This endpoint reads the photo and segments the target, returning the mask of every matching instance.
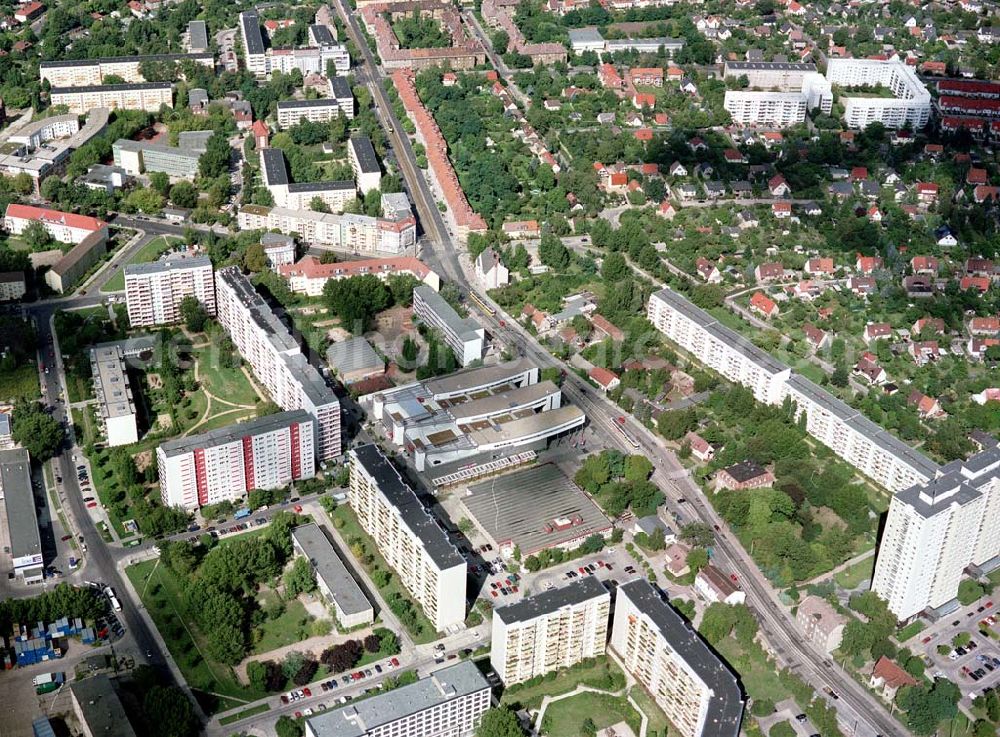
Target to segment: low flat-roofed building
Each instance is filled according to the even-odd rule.
[[[82,276],[107,252],[108,232],[106,226],[103,230],[97,231],[87,236],[63,256],[45,275],[46,284],[56,292],[63,293],[71,289]]]
[[[594,577],[584,577],[560,587],[537,593],[516,603],[493,609],[490,663],[503,683],[508,686],[563,668],[569,667],[586,659],[605,655],[611,601],[610,592],[600,580]]]
[[[618,587],[610,646],[620,656],[626,670],[634,676],[662,710],[682,737],[739,737],[745,699],[737,676],[700,636],[689,621],[682,617],[646,579],[633,579]]]
[[[137,413],[127,373],[123,351],[118,344],[94,347],[91,351],[91,363],[95,394],[98,406],[98,418],[106,434],[108,446],[112,447],[134,443],[138,441]]]
[[[136,737],[136,733],[129,722],[124,709],[112,682],[107,675],[100,674],[71,682],[68,687],[70,692],[74,712],[85,737]]]
[[[125,170],[128,175],[135,176],[145,173],[161,172],[175,178],[192,179],[198,175],[201,155],[205,152],[208,138],[212,136],[212,131],[186,131],[181,133],[178,146],[125,139],[115,141],[112,148],[115,165]]]
[[[491,705],[491,691],[489,683],[472,661],[462,661],[455,665],[443,668],[414,683],[307,718],[305,722],[305,737],[443,737],[467,737],[473,734],[483,715]]]
[[[454,352],[459,364],[463,367],[474,361],[482,358],[485,346],[485,330],[474,319],[461,317],[449,303],[435,291],[424,284],[414,289],[413,296],[413,305],[414,315],[431,327],[439,331],[447,344]]]
[[[385,360],[372,347],[364,337],[356,336],[343,341],[333,343],[328,347],[326,355],[327,362],[332,372],[345,384],[351,384],[373,376],[382,375],[385,371]]]
[[[264,233],[261,237],[261,243],[271,267],[277,270],[280,266],[292,264],[295,260],[296,250],[294,238],[288,235],[277,233]]]
[[[35,499],[32,487],[30,458],[27,449],[17,448],[0,451],[0,496],[7,529],[8,545],[15,575],[27,584],[41,583],[43,579],[43,558]]]
[[[294,549],[309,560],[314,570],[318,587],[325,600],[332,606],[340,629],[345,630],[372,623],[374,619],[374,610],[370,602],[323,529],[315,523],[297,526],[291,531]]]
[[[342,106],[342,102],[335,98],[316,98],[318,99],[294,100],[282,100],[277,103],[277,123],[280,128],[288,128],[297,125],[303,121],[314,123],[323,123],[339,117],[353,118],[353,98],[350,102],[347,110]]]
[[[573,550],[592,534],[609,535],[613,525],[594,502],[553,464],[545,464],[482,482],[470,487],[462,502],[471,517],[500,550],[510,553],[517,547],[523,556],[533,555],[545,549],[556,548]]]
[[[210,44],[208,35],[206,22],[201,20],[193,20],[188,23],[187,34],[188,38],[187,43],[188,50],[193,53],[206,53],[210,51]]]

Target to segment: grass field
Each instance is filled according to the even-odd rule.
[[[149,560],[127,567],[126,572],[168,646],[175,661],[180,668],[188,684],[194,689],[245,702],[259,699],[267,695],[244,687],[238,682],[231,668],[212,660],[204,654],[204,640],[191,623],[192,618],[187,610],[181,583],[173,573],[159,564],[159,560]]]
[[[580,683],[611,691],[617,690],[624,682],[624,676],[616,665],[608,660],[595,660],[585,664],[581,664],[565,670],[550,673],[539,682],[530,685],[522,684],[506,689],[501,699],[502,704],[519,704],[525,708],[538,708],[545,695],[555,696],[573,691]]]
[[[398,576],[386,562],[379,552],[371,537],[363,530],[352,512],[347,505],[340,505],[334,511],[332,518],[343,520],[343,526],[338,530],[347,541],[356,538],[361,539],[366,549],[374,558],[374,566],[393,572],[388,585],[380,589],[380,594],[385,598],[395,592],[412,602],[417,621],[420,628],[420,632],[408,627],[412,637],[417,644],[424,644],[437,640],[437,635],[433,625],[425,616],[419,604],[414,601],[411,595],[400,582]]]
[[[875,556],[871,556],[835,574],[834,579],[837,585],[845,589],[850,590],[855,588],[865,580],[871,580],[874,570]]]
[[[729,637],[720,642],[717,649],[725,659],[740,675],[740,679],[749,696],[755,699],[767,699],[775,702],[783,700],[789,696],[788,691],[781,682],[775,670],[774,665],[757,656],[757,653],[745,654],[735,639]]]
[[[40,388],[38,378],[38,370],[35,364],[27,363],[9,371],[0,373],[0,401],[11,401],[19,399],[34,399],[40,397]]]
[[[903,643],[912,638],[920,632],[924,630],[926,625],[921,621],[917,620],[898,631],[896,637],[899,642]]]
[[[248,405],[254,405],[259,398],[257,393],[240,367],[228,367],[222,366],[218,356],[209,345],[195,350],[194,357],[198,364],[199,380],[204,389],[216,397],[235,404]]]
[[[154,261],[163,253],[175,246],[184,242],[182,238],[171,236],[159,236],[138,251],[128,263],[133,264],[146,263]],[[122,266],[100,291],[106,293],[125,290],[123,267]]]
[[[275,649],[296,643],[309,636],[308,627],[314,619],[305,609],[304,605],[298,599],[286,603],[285,611],[281,616],[273,620],[265,620],[259,628],[262,634],[260,639],[253,648],[253,654],[263,654]],[[277,598],[276,594],[272,593],[268,595]]]
[[[667,735],[670,728],[670,724],[664,712],[655,704],[650,696],[642,687],[637,685],[630,689],[629,694],[634,702],[639,706],[641,710],[646,716],[648,720],[648,730],[652,730],[661,735]]]
[[[598,731],[625,720],[630,725],[635,733],[639,734],[640,716],[625,698],[593,693],[583,693],[551,704],[546,711],[542,727],[542,733],[554,737],[579,737],[583,732],[580,727],[588,718],[592,720]]]
[[[271,707],[266,703],[262,703],[219,719],[219,723],[224,726],[243,719],[269,711]]]

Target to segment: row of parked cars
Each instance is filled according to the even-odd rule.
[[[565,577],[568,579],[590,575],[592,575],[601,569],[613,572],[614,566],[602,560],[598,560],[593,563],[584,566],[580,566],[577,570],[571,570],[566,572]],[[629,566],[625,570],[628,574],[630,567],[634,573],[632,566]]]
[[[322,692],[330,692],[341,686],[346,686],[381,674],[386,670],[393,670],[401,666],[398,657],[393,657],[382,664],[376,664],[369,668],[345,674],[339,678],[333,678],[319,684]],[[281,700],[284,705],[312,696],[312,691],[308,686],[301,689],[294,690],[282,695]],[[347,697],[342,697],[342,703],[346,702]]]

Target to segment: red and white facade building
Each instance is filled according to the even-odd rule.
[[[314,420],[304,409],[271,415],[218,429],[199,435],[169,441],[157,447],[157,460],[163,505],[193,509],[210,504],[240,499],[253,489],[272,489],[284,487],[293,481],[311,478],[315,475]]]
[[[20,235],[33,222],[40,222],[54,239],[64,243],[78,244],[92,234],[102,232],[107,238],[108,224],[97,218],[45,208],[13,203],[8,205],[4,219],[4,227],[11,235]]]
[[[421,261],[413,257],[381,258],[325,263],[313,256],[305,256],[296,263],[279,266],[277,270],[287,280],[292,291],[310,296],[321,296],[326,282],[332,279],[342,279],[371,274],[382,280],[394,275],[411,275],[436,291],[440,289],[440,277]]]

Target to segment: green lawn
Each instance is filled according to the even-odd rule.
[[[331,516],[335,520],[339,519],[344,522],[338,529],[341,535],[348,541],[354,538],[359,538],[368,552],[372,555],[374,561],[373,566],[392,572],[391,578],[388,585],[380,589],[380,593],[384,599],[395,592],[412,602],[420,632],[408,627],[411,636],[417,644],[425,644],[437,640],[437,634],[433,625],[425,616],[422,609],[409,592],[400,582],[399,577],[385,561],[371,537],[363,530],[348,505],[339,505]]]
[[[204,389],[216,397],[235,404],[248,405],[254,405],[259,398],[255,390],[240,367],[228,367],[222,366],[218,355],[209,346],[195,350],[194,357],[198,364],[199,380]]]
[[[146,263],[154,261],[163,253],[169,250],[176,245],[184,242],[183,238],[171,236],[159,236],[138,251],[128,263],[133,264]],[[105,293],[120,291],[125,289],[123,267],[117,270],[115,274],[101,290]]]
[[[13,401],[19,399],[35,399],[40,397],[40,388],[38,378],[38,369],[34,363],[27,363],[8,371],[0,373],[0,401]]]
[[[543,678],[512,686],[504,690],[501,700],[503,704],[518,704],[526,708],[538,708],[545,695],[553,696],[573,691],[578,685],[583,684],[609,691],[614,691],[624,686],[624,673],[609,659],[600,660],[594,659],[560,671],[547,673]]]
[[[646,716],[648,720],[648,730],[654,730],[657,734],[665,736],[669,734],[670,724],[665,714],[654,702],[647,692],[640,686],[635,686],[630,689],[629,694],[634,702],[639,706],[641,710]]]
[[[856,588],[863,580],[871,580],[874,570],[875,556],[871,556],[835,574],[834,579],[837,585],[844,589],[849,590]]]
[[[912,638],[925,629],[925,624],[921,621],[915,621],[899,630],[896,635],[897,640],[901,643],[903,643]]]
[[[244,687],[238,682],[231,668],[213,661],[202,654],[204,642],[192,623],[192,618],[187,611],[181,583],[171,571],[160,565],[158,560],[149,560],[127,567],[126,573],[153,619],[188,684],[196,690],[212,693],[242,701],[256,700],[267,695]]]
[[[783,700],[789,696],[788,691],[781,682],[776,672],[773,664],[766,661],[755,652],[744,653],[735,639],[730,637],[721,641],[717,648],[719,652],[738,674],[740,679],[749,696],[755,699],[767,699],[775,702]]]
[[[598,731],[625,720],[638,735],[641,717],[624,697],[615,697],[602,694],[584,693],[550,704],[547,708],[542,727],[542,733],[554,737],[579,737],[582,733],[581,726],[588,718],[592,720]]]
[[[309,636],[308,627],[314,619],[305,609],[304,605],[298,599],[286,603],[285,612],[275,620],[265,620],[260,627],[261,635],[260,639],[253,648],[253,654],[257,655],[266,653],[281,647],[296,643]],[[273,598],[278,598],[273,592],[267,595]]]

